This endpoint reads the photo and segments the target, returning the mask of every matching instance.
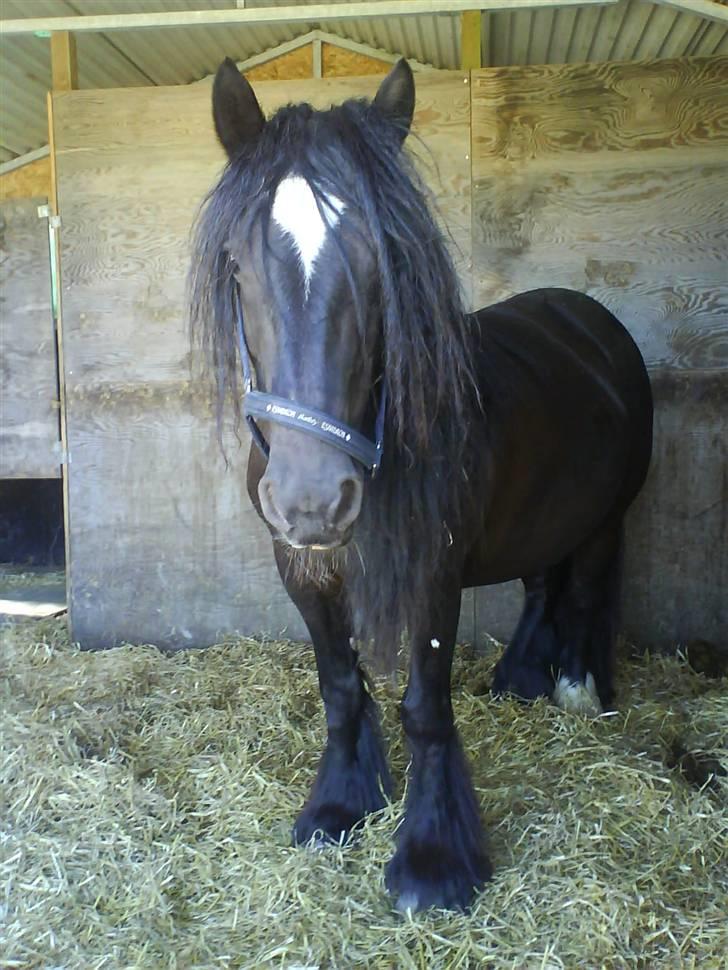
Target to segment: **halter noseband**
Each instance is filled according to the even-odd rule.
[[[253,369],[245,335],[243,314],[239,286],[234,284],[233,297],[237,327],[238,346],[244,381],[244,413],[254,441],[267,458],[270,452],[270,447],[255,418],[271,421],[307,433],[344,452],[365,467],[373,477],[381,465],[386,407],[386,383],[383,377],[379,406],[375,424],[375,441],[373,442],[359,432],[324,412],[301,405],[297,402],[256,390],[253,381]]]

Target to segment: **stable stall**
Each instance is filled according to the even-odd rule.
[[[728,526],[725,511],[728,298],[724,248],[728,186],[728,62],[722,10],[681,49],[699,50],[698,37],[711,55],[616,61],[627,30],[639,31],[634,56],[650,50],[649,37],[669,12],[637,3],[621,11],[620,32],[606,45],[604,27],[617,8],[604,5],[557,11],[556,4],[533,3],[536,11],[449,14],[446,28],[457,33],[460,70],[441,70],[413,59],[417,73],[416,150],[452,241],[464,289],[474,308],[542,284],[575,287],[603,301],[633,332],[651,369],[657,409],[655,450],[650,479],[629,520],[624,607],[624,632],[645,644],[665,646],[697,636],[720,640],[728,627]],[[73,637],[88,648],[142,640],[168,647],[206,644],[228,632],[304,637],[306,632],[277,579],[267,533],[250,506],[243,479],[249,439],[226,432],[227,464],[216,442],[209,390],[195,373],[185,322],[184,288],[193,215],[225,161],[211,127],[209,78],[191,84],[74,90],[72,37],[58,55],[66,90],[55,90],[50,98],[52,195],[60,220],[60,399],[62,406],[70,621]],[[318,105],[373,94],[380,76],[410,44],[407,35],[386,50],[316,28],[243,61],[267,112],[293,99]],[[469,592],[464,599],[460,636],[476,642],[508,636],[519,610],[520,589],[513,585]],[[115,28],[86,16],[66,25],[85,31]],[[533,64],[533,57],[572,59],[583,50],[594,62]],[[666,35],[678,37],[682,17],[701,18],[684,3]],[[279,8],[230,13],[275,22]],[[164,13],[146,28],[176,20],[193,30],[183,13]],[[668,37],[651,47],[669,51]],[[566,28],[573,41],[562,50]]]

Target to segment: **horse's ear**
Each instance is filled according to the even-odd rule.
[[[226,58],[220,66],[214,80],[212,98],[214,123],[218,138],[231,160],[237,157],[261,132],[265,123],[265,118],[250,84],[240,72],[232,59]]]
[[[405,58],[400,58],[382,82],[374,99],[373,103],[384,115],[388,120],[396,125],[401,131],[402,141],[406,138],[410,128],[414,112],[415,102],[415,85],[412,71]]]

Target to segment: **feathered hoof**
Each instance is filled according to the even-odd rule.
[[[394,899],[394,906],[401,912],[410,911],[414,912],[434,908],[465,911],[469,909],[475,897],[492,875],[492,868],[486,856],[465,860],[460,859],[452,852],[432,844],[404,843],[387,866],[385,877],[386,887]]]
[[[357,816],[342,805],[326,804],[318,806],[306,806],[295,822],[292,833],[292,844],[303,845],[319,850],[331,844],[342,844],[348,840],[353,830],[361,820],[361,816]]]
[[[590,717],[596,717],[602,714],[603,710],[593,675],[588,672],[584,683],[572,679],[566,676],[561,676],[557,681],[553,694],[553,700],[562,710],[571,713],[584,715]]]
[[[491,693],[495,696],[509,695],[525,702],[533,701],[540,697],[550,697],[553,691],[553,679],[550,674],[538,668],[521,666],[513,669],[499,663],[495,667],[493,681],[491,687]]]

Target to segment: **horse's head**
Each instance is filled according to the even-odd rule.
[[[213,87],[213,110],[216,132],[232,163],[227,172],[255,172],[256,182],[251,204],[250,185],[224,241],[225,266],[239,292],[247,346],[258,390],[291,402],[295,411],[314,409],[372,438],[378,401],[377,384],[382,375],[382,303],[379,268],[381,241],[373,239],[367,209],[371,197],[356,181],[372,175],[359,169],[348,146],[347,113],[317,112],[305,105],[284,109],[267,122],[250,85],[229,59],[219,68]],[[257,491],[264,516],[279,536],[295,547],[335,547],[347,542],[361,507],[365,468],[345,451],[300,429],[260,418],[271,452]],[[406,61],[400,61],[383,81],[369,110],[376,122],[371,131],[384,133],[391,152],[397,152],[410,126],[414,105],[414,81]]]

